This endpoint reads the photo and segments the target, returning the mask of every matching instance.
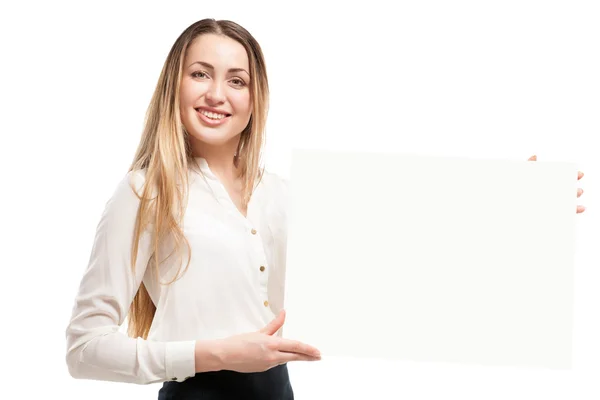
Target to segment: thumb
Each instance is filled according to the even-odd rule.
[[[285,320],[285,310],[282,310],[275,319],[274,319],[268,324],[263,328],[259,331],[262,333],[270,335],[274,335],[283,325]]]

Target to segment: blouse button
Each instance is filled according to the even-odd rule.
[[[254,235],[258,232],[254,229],[251,230],[252,235]]]
[[[265,300],[264,302],[264,306],[267,307],[269,305],[268,301]]]
[[[260,266],[260,270],[262,273],[265,269],[265,267],[264,266]]]

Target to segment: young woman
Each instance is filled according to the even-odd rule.
[[[244,28],[232,22],[205,19],[191,25],[178,37],[167,58],[148,110],[145,128],[133,164],[109,200],[98,225],[89,265],[81,282],[67,330],[67,364],[72,377],[143,384],[164,382],[158,399],[294,399],[287,370],[287,362],[320,360],[320,351],[306,344],[282,337],[286,238],[286,188],[284,180],[260,167],[269,90],[264,58],[259,44]],[[129,315],[128,336],[118,330]]]
[[[320,360],[319,351],[308,344],[282,338],[286,242],[286,183],[260,167],[269,92],[265,63],[259,44],[245,29],[232,22],[206,19],[189,26],[179,37],[169,53],[148,110],[146,125],[133,164],[107,203],[97,229],[89,265],[83,277],[67,330],[67,364],[72,377],[143,384],[163,382],[158,399],[294,399],[287,370],[287,362]],[[128,315],[129,336],[118,331]]]

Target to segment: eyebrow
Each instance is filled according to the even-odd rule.
[[[196,61],[194,62],[188,66],[188,68],[195,64],[199,64],[204,66],[205,67],[214,70],[214,67],[210,64],[206,62],[200,61]],[[231,68],[227,71],[230,72],[244,72],[250,76],[250,75],[245,69],[241,68]]]

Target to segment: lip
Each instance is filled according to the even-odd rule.
[[[201,121],[205,124],[209,126],[218,126],[223,124],[228,121],[231,117],[231,114],[221,111],[218,110],[205,107],[198,107],[200,108],[196,108],[197,115],[198,115]],[[226,115],[225,117],[219,120],[214,120],[209,118],[200,112],[201,110],[207,111],[224,114]]]
[[[224,110],[222,110],[210,107],[200,106],[202,107],[195,107],[196,111],[201,110],[212,112],[220,114],[224,114],[228,117],[231,116],[231,113],[229,113]]]

